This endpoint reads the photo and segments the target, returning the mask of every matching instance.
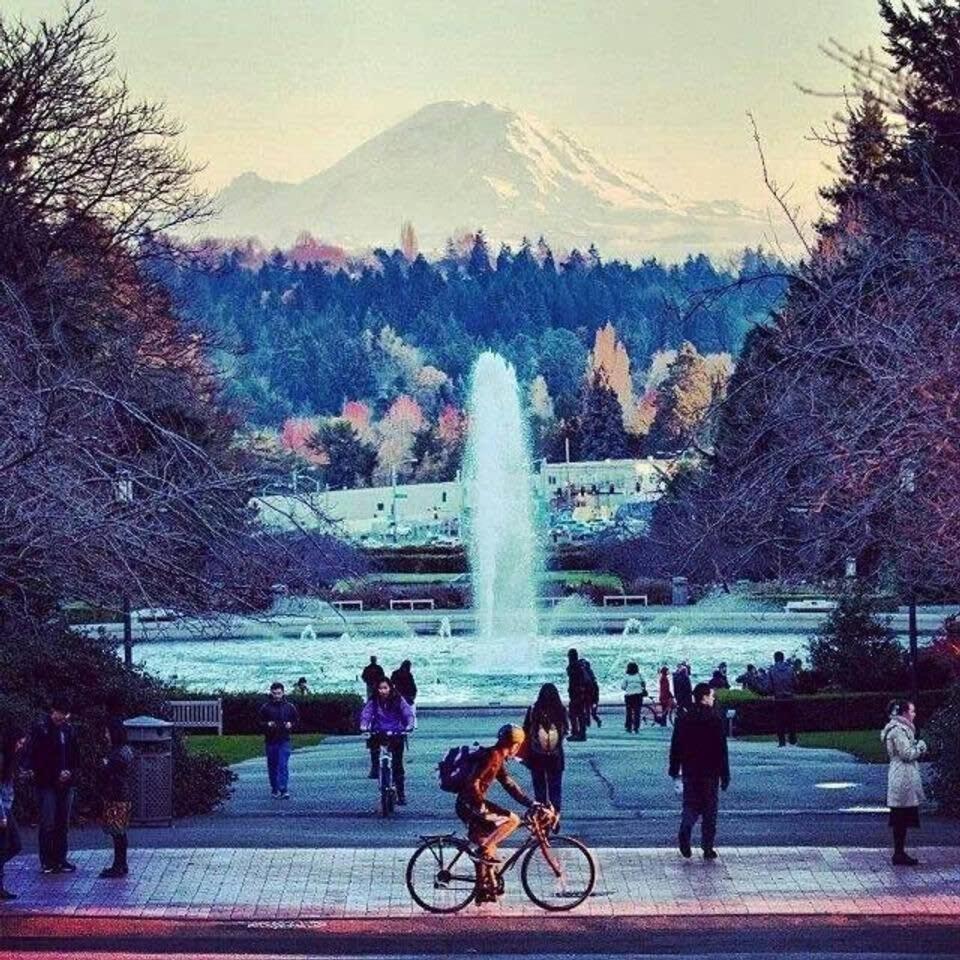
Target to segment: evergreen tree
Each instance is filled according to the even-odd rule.
[[[325,455],[328,462],[324,468],[324,478],[329,488],[344,489],[369,486],[377,459],[377,451],[373,445],[362,440],[356,430],[347,421],[336,419],[321,424],[309,441],[310,448]]]
[[[628,455],[628,438],[623,424],[622,411],[616,393],[610,385],[603,370],[597,370],[585,385],[582,394],[579,422],[579,458],[586,460],[618,459]]]
[[[468,274],[475,279],[485,278],[492,271],[489,252],[482,228],[475,236],[467,267]]]

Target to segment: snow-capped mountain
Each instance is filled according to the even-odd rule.
[[[221,212],[207,230],[222,237],[256,235],[269,244],[289,245],[301,230],[350,248],[397,245],[401,221],[412,220],[423,250],[442,250],[450,234],[482,227],[492,243],[545,236],[555,249],[585,247],[595,241],[604,257],[657,255],[673,259],[695,251],[721,253],[761,242],[768,224],[764,217],[733,202],[689,203],[657,191],[645,178],[604,161],[562,131],[550,129],[533,118],[487,103],[450,102],[433,103],[358,147],[328,169],[298,184],[270,182],[248,172],[235,180],[215,198]]]

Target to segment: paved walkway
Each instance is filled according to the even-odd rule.
[[[410,851],[402,849],[154,849],[133,851],[131,877],[121,881],[100,881],[95,875],[107,862],[106,852],[89,850],[76,853],[77,874],[41,877],[33,858],[20,857],[8,866],[9,887],[22,895],[19,900],[0,907],[0,919],[26,915],[207,920],[304,920],[324,918],[408,918],[422,914],[405,890],[404,871]],[[918,851],[924,865],[918,868],[892,868],[886,849],[769,847],[724,849],[719,862],[683,861],[675,850],[659,848],[596,849],[599,873],[594,895],[574,913],[589,917],[751,916],[956,917],[960,914],[960,847],[936,847]],[[507,894],[500,904],[466,908],[474,916],[528,917],[544,914],[523,896],[517,873],[507,874]]]

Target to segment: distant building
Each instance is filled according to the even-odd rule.
[[[459,537],[465,514],[465,491],[460,479],[450,482],[407,484],[299,494],[265,494],[255,500],[266,525],[281,529],[318,526],[318,515],[324,515],[344,535],[367,542],[422,542],[429,539]],[[571,509],[576,520],[611,519],[623,503],[651,503],[660,498],[675,461],[649,458],[558,463],[541,462],[533,478],[535,494],[546,509]]]

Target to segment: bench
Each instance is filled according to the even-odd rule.
[[[620,606],[637,605],[648,606],[648,599],[647,595],[628,595],[620,594],[618,595],[605,595],[603,598],[603,606]]]
[[[409,610],[422,609],[433,610],[435,607],[435,601],[431,598],[420,598],[416,599],[390,599],[390,610],[399,610],[404,609]]]
[[[223,724],[222,699],[209,700],[169,701],[166,705],[170,712],[171,720],[175,727],[194,729],[214,729],[218,735],[223,735]]]
[[[331,602],[331,604],[337,611],[352,610],[356,610],[362,612],[364,608],[364,602],[361,600],[336,600]]]

